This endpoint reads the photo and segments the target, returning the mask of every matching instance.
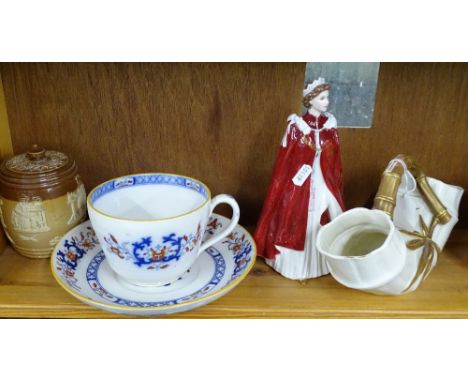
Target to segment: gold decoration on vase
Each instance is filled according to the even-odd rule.
[[[419,218],[421,228],[421,232],[411,232],[406,230],[400,229],[400,232],[415,238],[406,243],[407,248],[414,251],[418,249],[423,248],[416,273],[408,286],[403,292],[405,292],[410,289],[422,274],[422,281],[425,279],[431,270],[431,265],[436,255],[440,255],[441,250],[437,244],[432,239],[434,230],[439,223],[438,218],[434,216],[429,227],[425,223],[421,215]]]
[[[400,155],[399,158],[403,160],[407,164],[408,169],[415,178],[418,185],[421,193],[426,202],[433,213],[438,220],[440,224],[445,224],[451,220],[451,216],[446,208],[434,192],[428,183],[427,178],[423,170],[410,155]]]
[[[393,212],[396,205],[397,193],[399,187],[401,183],[401,178],[404,172],[404,169],[402,165],[398,163],[396,163],[391,171],[385,171],[382,175],[380,184],[376,195],[374,201],[373,209],[377,209],[382,211],[386,213],[393,221]]]

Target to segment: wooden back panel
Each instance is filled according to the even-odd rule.
[[[13,151],[8,120],[7,114],[6,105],[2,82],[1,73],[0,74],[0,161],[8,156],[12,155]],[[3,231],[2,225],[0,223],[0,255],[6,247],[7,240]]]
[[[300,111],[305,65],[301,63],[227,63],[129,64],[1,64],[12,139],[15,153],[24,152],[32,142],[69,153],[75,157],[88,190],[108,178],[135,172],[160,171],[186,174],[204,180],[215,193],[232,193],[241,204],[242,224],[254,224],[260,211],[280,141],[286,127],[286,118],[291,113]],[[363,205],[376,191],[381,173],[390,159],[399,153],[409,153],[416,157],[431,176],[468,189],[468,173],[464,166],[468,161],[468,64],[382,63],[380,72],[373,127],[369,129],[341,129],[342,156],[345,174],[345,194],[348,208]],[[463,200],[460,213],[463,224],[467,225],[468,203]]]
[[[381,173],[390,159],[400,153],[411,154],[417,159],[428,175],[450,184],[456,184],[468,190],[468,171],[465,166],[468,161],[468,64],[436,63],[383,63],[381,67],[377,92],[373,126],[370,130],[344,129],[340,131],[345,179],[345,194],[349,206],[363,205],[377,190]],[[468,199],[463,197],[460,209],[461,226],[468,226]]]

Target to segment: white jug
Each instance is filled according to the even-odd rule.
[[[356,208],[343,213],[321,229],[317,236],[317,249],[325,258],[331,274],[339,282],[348,287],[378,294],[396,295],[414,291],[428,275],[436,264],[437,259],[458,219],[458,211],[463,189],[426,176],[412,158],[407,156],[399,156],[390,163],[383,175],[379,190],[374,201],[374,209]],[[410,179],[415,182],[415,186],[409,190]],[[405,181],[401,184],[402,175]]]

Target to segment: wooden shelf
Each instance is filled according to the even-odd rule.
[[[440,318],[468,318],[468,231],[459,230],[454,232],[441,257],[438,264],[429,277],[418,290],[407,295],[394,297],[372,295],[346,288],[338,284],[331,276],[327,276],[311,280],[304,284],[283,278],[264,263],[263,259],[259,259],[249,275],[239,286],[222,298],[206,306],[181,314],[163,317],[184,318],[325,318],[331,317],[340,318],[366,317],[421,318],[425,317]],[[113,318],[128,317],[109,313],[89,306],[75,299],[61,288],[52,277],[49,267],[49,260],[32,260],[15,253],[9,246],[0,256],[0,317],[38,317]]]

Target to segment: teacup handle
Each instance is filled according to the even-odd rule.
[[[209,247],[220,241],[232,232],[238,223],[240,216],[240,211],[239,206],[236,200],[232,196],[225,194],[220,194],[213,198],[210,203],[210,215],[211,215],[215,207],[220,204],[225,203],[230,205],[233,211],[233,214],[230,222],[228,226],[223,230],[207,240],[200,246],[199,253],[200,254]]]

